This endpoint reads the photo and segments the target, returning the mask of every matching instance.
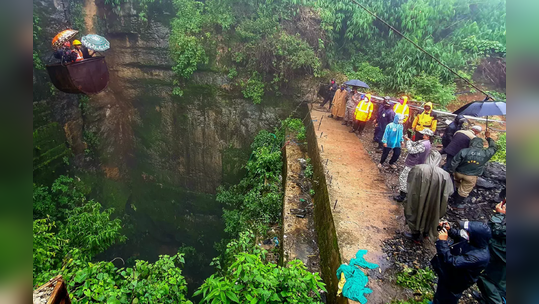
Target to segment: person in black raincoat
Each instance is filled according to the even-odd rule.
[[[464,123],[468,120],[462,114],[458,114],[460,115],[457,115],[453,122],[452,121],[444,131],[442,138],[442,144],[444,149],[447,147],[453,138],[453,135],[458,131],[463,129],[464,127]]]
[[[489,227],[486,223],[465,221],[467,222],[459,222],[461,229],[451,228],[448,223],[440,224],[443,228],[439,235],[439,239],[436,243],[436,247],[437,253],[431,261],[432,268],[439,277],[436,291],[432,304],[458,304],[463,292],[474,284],[478,279],[481,273],[488,265],[490,258],[488,245],[491,238],[491,231]],[[448,241],[448,236],[455,241],[450,245]]]
[[[327,102],[329,101],[330,103],[329,109],[331,109],[333,99],[338,88],[338,86],[335,80],[331,78],[331,82],[328,88],[328,90],[325,98],[323,102],[320,106],[320,107],[324,107]]]
[[[379,106],[377,115],[374,122],[375,124],[375,131],[373,140],[378,143],[378,149],[383,149],[382,137],[383,137],[385,130],[387,125],[393,122],[395,117],[395,113],[389,101],[391,99],[386,96],[382,105]]]

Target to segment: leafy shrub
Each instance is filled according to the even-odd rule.
[[[405,288],[411,289],[416,293],[422,294],[422,299],[418,301],[430,300],[434,297],[434,283],[436,279],[435,273],[429,268],[419,269],[415,269],[406,267],[403,271],[397,274],[397,284]]]
[[[211,303],[215,302],[222,303],[240,302],[245,303],[321,303],[319,289],[326,291],[318,273],[311,274],[299,259],[289,262],[288,267],[280,267],[271,263],[265,264],[258,255],[241,252],[235,256],[235,261],[227,270],[224,276],[211,275],[193,296],[202,295],[203,298],[200,303]]]
[[[46,186],[38,186],[34,184],[33,197],[33,215],[34,219],[40,219],[50,217],[51,220],[64,219],[66,211],[83,205],[87,202],[86,195],[90,189],[88,188],[82,183],[70,177],[62,175],[55,180],[50,188]]]
[[[454,84],[448,85],[442,85],[440,81],[439,77],[433,76],[429,76],[423,73],[419,76],[414,78],[412,82],[412,85],[410,90],[414,98],[419,101],[429,101],[439,105],[443,107],[447,106],[450,102],[456,99],[454,93],[456,88]]]
[[[505,57],[506,53],[506,46],[498,41],[479,39],[474,35],[472,35],[462,40],[461,45],[462,48],[471,53],[475,57],[484,56],[489,56],[493,55]]]
[[[279,27],[279,23],[269,18],[262,17],[252,20],[248,19],[239,24],[236,30],[237,33],[243,41],[255,41],[272,35],[278,31]]]
[[[262,100],[264,93],[264,84],[259,73],[255,71],[252,75],[246,82],[244,81],[241,82],[242,92],[245,98],[251,98],[254,104],[260,104]]]
[[[61,269],[52,271],[41,276],[35,284],[43,284],[51,277],[61,274],[67,282],[67,288],[73,302],[94,303],[112,303],[116,304],[133,303],[178,303],[187,304],[193,303],[186,299],[187,289],[187,284],[182,274],[180,266],[184,263],[183,254],[178,254],[173,256],[163,255],[153,264],[144,261],[138,260],[133,268],[116,268],[112,262],[104,262],[90,263],[77,259],[69,259]],[[75,251],[74,256],[78,256]]]
[[[199,64],[205,64],[209,61],[201,41],[203,36],[196,36],[201,30],[205,20],[202,15],[204,4],[195,0],[173,0],[174,7],[176,10],[176,16],[171,23],[171,33],[169,39],[169,47],[171,58],[175,63],[172,68],[176,75],[181,79],[189,79],[193,73],[197,70]],[[177,86],[172,90],[173,95],[183,95],[183,91],[176,85],[180,83],[176,80],[173,84]]]
[[[306,167],[304,171],[305,177],[310,178],[314,177],[313,176],[313,165],[310,163],[312,159],[308,158],[306,160]]]
[[[110,217],[115,209],[107,209],[101,212],[101,204],[91,201],[81,207],[77,207],[67,212],[67,218],[64,223],[60,228],[58,235],[61,239],[69,240],[69,247],[79,249],[83,255],[90,258],[104,251],[112,245],[118,242],[124,242],[127,238],[121,234],[121,220],[117,218],[111,221]]]
[[[298,140],[303,142],[306,138],[306,129],[303,123],[300,119],[296,119],[288,118],[287,119],[281,122],[281,128],[282,132],[281,136],[284,138],[285,134],[284,132],[288,131],[295,135]]]
[[[491,161],[499,162],[505,164],[506,164],[506,133],[502,133],[499,137],[497,141],[498,150],[495,155],[491,158]]]

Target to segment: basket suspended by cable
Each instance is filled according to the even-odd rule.
[[[97,94],[102,91],[107,87],[109,80],[109,71],[104,56],[97,56],[77,62],[69,63],[58,63],[46,65],[46,68],[52,83],[59,90],[66,93],[73,93],[75,94],[82,93],[90,95]]]

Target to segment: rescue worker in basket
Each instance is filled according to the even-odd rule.
[[[431,102],[427,102],[424,106],[424,111],[415,117],[414,122],[413,120],[412,127],[413,131],[417,134],[417,132],[421,131],[426,128],[430,129],[433,133],[436,131],[437,123],[437,116],[433,113],[432,104]],[[414,134],[414,141],[416,140],[416,136]],[[421,139],[420,137],[417,137],[417,141]]]
[[[77,62],[81,61],[85,58],[82,51],[82,43],[78,40],[74,40],[73,43],[74,48],[73,51],[77,56],[76,60]]]
[[[403,122],[403,124],[406,123],[409,117],[409,108],[407,104],[408,98],[407,96],[402,96],[398,103],[396,103],[393,109],[396,115],[400,114],[401,115],[404,117]]]

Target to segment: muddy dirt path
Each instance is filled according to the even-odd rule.
[[[403,291],[394,284],[391,266],[383,249],[383,241],[394,237],[402,228],[402,222],[403,212],[402,207],[391,199],[392,191],[386,186],[384,177],[380,172],[356,135],[348,132],[349,128],[342,126],[341,122],[327,117],[329,113],[315,106],[311,113],[323,164],[325,169],[331,206],[337,234],[342,261],[348,263],[355,255],[359,249],[368,249],[366,260],[380,264],[380,268],[368,272],[370,279],[368,286],[375,292],[367,296],[370,303],[389,303],[392,299],[403,299]]]

